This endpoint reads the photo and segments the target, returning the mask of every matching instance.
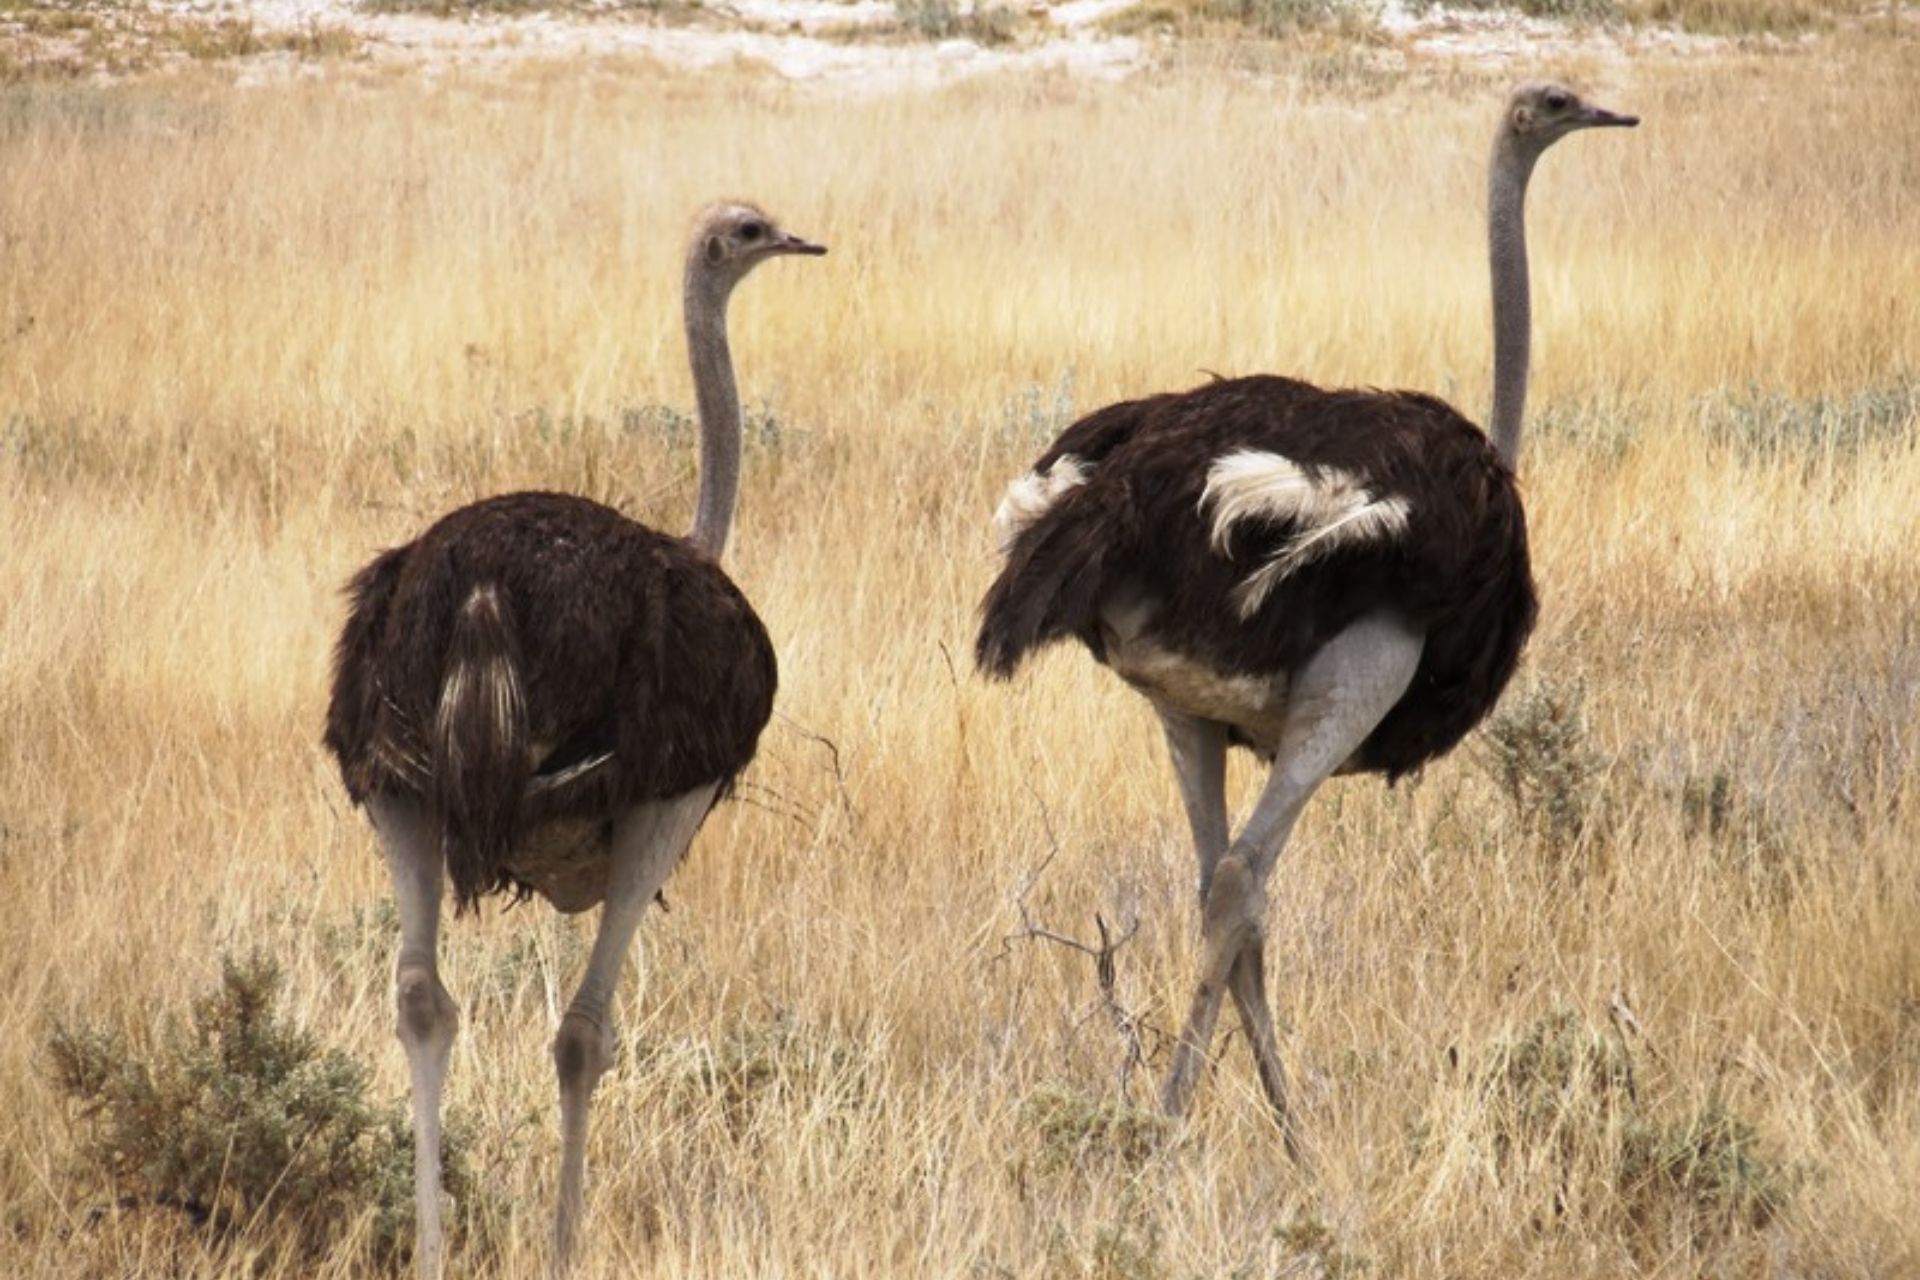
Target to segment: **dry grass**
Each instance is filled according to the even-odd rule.
[[[964,668],[996,491],[1076,405],[1258,368],[1438,390],[1477,412],[1488,392],[1481,172],[1498,83],[1455,73],[1348,104],[1280,82],[1186,72],[1117,87],[1007,80],[925,98],[827,102],[747,78],[580,66],[426,85],[343,68],[334,84],[242,91],[188,75],[157,86],[16,88],[0,94],[0,885],[11,909],[0,947],[0,1270],[17,1275],[250,1274],[160,1213],[88,1224],[109,1191],[72,1177],[76,1134],[46,1074],[50,1019],[82,1012],[146,1042],[218,975],[221,950],[260,943],[283,959],[293,1017],[374,1067],[381,1097],[405,1088],[387,992],[392,938],[379,862],[316,742],[340,583],[355,565],[454,502],[521,485],[585,491],[671,528],[690,510],[692,453],[653,405],[690,402],[673,291],[687,212],[717,192],[751,193],[834,254],[768,269],[736,302],[736,348],[749,398],[764,399],[732,561],[782,654],[781,710],[739,801],[716,814],[642,941],[593,1138],[589,1275],[1296,1276],[1905,1276],[1920,1268],[1920,862],[1920,503],[1920,101],[1912,46],[1824,43],[1814,53],[1598,76],[1601,100],[1644,113],[1639,133],[1574,139],[1545,161],[1534,194],[1539,425],[1525,466],[1546,610],[1523,680],[1561,720],[1510,733],[1587,819],[1560,827],[1517,809],[1480,745],[1392,792],[1369,780],[1334,782],[1306,818],[1273,898],[1274,980],[1322,1173],[1305,1182],[1283,1158],[1241,1045],[1228,1045],[1186,1134],[1163,1141],[1120,1092],[1122,1053],[1085,956],[1006,936],[1032,870],[1057,849],[1026,906],[1053,927],[1090,937],[1094,912],[1144,923],[1118,957],[1117,998],[1163,1031],[1183,1005],[1194,943],[1184,829],[1147,712],[1077,654],[1044,661],[1013,689],[986,688]],[[532,908],[457,922],[445,942],[448,982],[467,1002],[451,1087],[482,1177],[510,1210],[461,1274],[534,1274],[555,1179],[548,1035],[585,926]],[[1645,1030],[1623,1048],[1607,1009],[1620,991]],[[351,1244],[298,1274],[361,1274]]]

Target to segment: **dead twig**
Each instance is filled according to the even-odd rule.
[[[1639,1099],[1633,1060],[1634,1041],[1638,1041],[1654,1062],[1664,1070],[1668,1065],[1648,1036],[1640,1020],[1628,1003],[1624,989],[1615,988],[1608,999],[1608,1013],[1628,1062],[1628,1089],[1630,1098]]]
[[[1150,1036],[1157,1045],[1165,1042],[1168,1036],[1123,1002],[1118,991],[1118,952],[1137,935],[1141,921],[1136,913],[1117,936],[1102,914],[1094,913],[1098,943],[1085,941],[1045,925],[1035,918],[1028,902],[1037,883],[1059,853],[1059,844],[1045,802],[1035,797],[1049,845],[1048,852],[1023,879],[1013,898],[1020,922],[1019,928],[1003,937],[994,962],[1008,957],[1017,943],[1039,941],[1063,947],[1093,958],[1099,999],[1097,1006],[1073,1022],[1076,1030],[1095,1013],[1102,1013],[1121,1039],[1123,1054],[1118,1076],[1122,1096],[1131,1102],[1130,1086],[1134,1071],[1150,1069],[1147,1041]]]
[[[1654,1061],[1664,1068],[1667,1064],[1657,1048],[1652,1042],[1640,1020],[1629,1004],[1624,990],[1616,988],[1610,995],[1608,1003],[1608,1013],[1624,1045],[1630,1038],[1640,1041]]]
[[[847,815],[849,825],[856,834],[862,824],[862,816],[852,800],[845,773],[841,751],[833,740],[824,735],[811,730],[784,714],[776,711],[775,715],[790,731],[805,740],[821,746],[826,751],[841,805]]]
[[[769,786],[749,780],[742,780],[735,785],[734,798],[741,804],[758,809],[795,824],[803,829],[813,829],[817,813]]]

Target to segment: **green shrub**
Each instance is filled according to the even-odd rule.
[[[1231,20],[1263,36],[1281,36],[1302,28],[1318,25],[1338,16],[1344,7],[1342,0],[1207,0],[1206,9],[1208,16]]]
[[[1016,16],[1011,7],[966,0],[895,0],[895,10],[901,26],[910,32],[931,40],[969,39],[983,45],[998,45],[1012,39]]]
[[[366,1097],[367,1068],[284,1020],[275,1008],[282,977],[270,958],[224,959],[220,986],[196,1000],[187,1021],[166,1026],[150,1059],[136,1058],[123,1032],[87,1025],[56,1025],[47,1045],[53,1083],[76,1109],[81,1137],[75,1170],[86,1183],[112,1190],[125,1202],[183,1207],[222,1235],[241,1228],[301,1257],[331,1252],[364,1221],[370,1249],[384,1261],[396,1261],[411,1248],[413,1138],[403,1105],[378,1106]],[[463,1129],[450,1123],[443,1145],[444,1186],[456,1206],[455,1229],[477,1208]]]
[[[1833,23],[1833,11],[1814,0],[1638,0],[1633,9],[1638,20],[1674,26],[1696,33],[1735,37],[1762,34],[1794,34],[1819,29]]]
[[[1494,1177],[1528,1193],[1539,1207],[1536,1223],[1588,1231],[1599,1225],[1617,1230],[1628,1245],[1658,1253],[1682,1235],[1699,1246],[1737,1232],[1764,1230],[1789,1203],[1805,1176],[1761,1139],[1754,1125],[1717,1097],[1695,1107],[1659,1107],[1640,1089],[1629,1052],[1619,1041],[1571,1011],[1559,1009],[1537,1020],[1515,1039],[1496,1041],[1472,1069],[1471,1083],[1480,1103],[1473,1113],[1476,1142],[1492,1153]],[[1431,1125],[1414,1130],[1416,1154],[1432,1140]]]
[[[1509,798],[1522,825],[1556,851],[1564,854],[1602,815],[1602,782],[1606,761],[1589,743],[1582,685],[1537,678],[1527,687],[1508,695],[1484,728],[1479,760]]]
[[[1636,1092],[1631,1061],[1620,1047],[1570,1011],[1560,1010],[1539,1019],[1519,1038],[1496,1048],[1487,1097],[1493,1124],[1493,1150],[1504,1166],[1524,1163],[1545,1148],[1554,1148],[1555,1163],[1564,1165],[1579,1157],[1579,1148],[1615,1117],[1630,1110]]]
[[[1740,391],[1713,396],[1703,401],[1699,409],[1702,430],[1707,439],[1731,448],[1746,458],[1764,459],[1782,455],[1852,455],[1865,448],[1883,444],[1905,444],[1920,434],[1920,375],[1907,374],[1844,396],[1797,398],[1751,386]]]
[[[1075,420],[1074,372],[1069,368],[1062,372],[1050,389],[1034,382],[1004,405],[997,434],[1021,450],[1044,449]]]
[[[1022,1122],[1033,1134],[1039,1146],[1038,1166],[1052,1170],[1074,1167],[1092,1160],[1112,1160],[1128,1167],[1140,1167],[1165,1147],[1176,1131],[1171,1120],[1161,1112],[1095,1097],[1067,1086],[1049,1085],[1038,1089],[1022,1108]]]
[[[623,408],[618,421],[623,434],[654,439],[669,450],[696,447],[701,429],[696,414],[671,405],[656,403]],[[741,428],[745,449],[777,452],[805,433],[788,427],[771,401],[763,398],[743,408]],[[567,416],[557,420],[544,409],[532,410],[534,429],[543,441],[564,441],[583,430],[599,430],[599,423],[591,418],[580,420]]]
[[[1718,1100],[1710,1100],[1697,1111],[1665,1126],[1637,1118],[1622,1129],[1617,1181],[1622,1201],[1637,1226],[1664,1235],[1676,1215],[1682,1215],[1689,1234],[1698,1239],[1742,1229],[1764,1230],[1788,1203],[1803,1179],[1800,1172],[1780,1161],[1758,1137],[1752,1125]]]
[[[1481,11],[1490,10],[1516,10],[1528,16],[1583,23],[1599,23],[1619,21],[1625,16],[1620,0],[1431,0],[1428,4],[1415,6],[1416,13],[1432,7]]]

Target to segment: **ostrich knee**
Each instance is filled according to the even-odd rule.
[[[611,1064],[610,1032],[581,1014],[569,1012],[563,1018],[553,1044],[553,1056],[562,1096],[589,1097],[598,1080]]]
[[[1206,894],[1203,919],[1204,982],[1215,987],[1224,982],[1236,958],[1250,944],[1264,937],[1265,892],[1243,853],[1233,849],[1217,864]]]
[[[445,1059],[456,1033],[459,1019],[457,1005],[433,971],[423,967],[408,967],[400,970],[396,980],[397,1037],[410,1052],[428,1051],[437,1059]]]

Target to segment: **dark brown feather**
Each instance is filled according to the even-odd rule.
[[[1285,675],[1359,616],[1390,609],[1425,631],[1425,650],[1412,686],[1363,745],[1353,765],[1397,777],[1453,747],[1490,709],[1515,668],[1537,612],[1522,505],[1513,476],[1478,429],[1442,401],[1418,393],[1321,389],[1297,380],[1264,376],[1219,381],[1188,391],[1108,406],[1070,426],[1034,466],[1043,472],[1065,453],[1078,457],[1089,476],[1019,534],[984,601],[975,657],[989,676],[1009,677],[1029,651],[1076,636],[1102,661],[1101,602],[1129,592],[1162,602],[1152,630],[1157,643],[1228,673]],[[1287,521],[1253,521],[1236,529],[1230,556],[1210,547],[1211,522],[1200,508],[1209,468],[1221,456],[1243,449],[1270,451],[1308,469],[1337,468],[1361,480],[1377,497],[1403,497],[1409,508],[1406,532],[1389,540],[1344,547],[1286,577],[1253,617],[1242,621],[1232,602],[1234,588],[1287,542],[1294,530]]]
[[[624,807],[718,782],[724,790],[752,758],[771,710],[778,675],[770,639],[748,603],[715,562],[684,539],[658,533],[596,502],[562,494],[522,493],[488,499],[450,513],[413,543],[380,554],[349,585],[350,613],[338,644],[325,740],[356,803],[382,791],[418,795],[432,803],[449,839],[463,839],[475,857],[448,860],[457,904],[515,885],[505,850],[534,825],[558,818],[610,822]],[[518,794],[503,802],[481,799],[472,788],[501,784],[496,761],[451,780],[438,776],[446,745],[431,746],[452,663],[503,654],[515,663],[525,707],[524,742],[530,747]],[[467,613],[476,591],[487,587],[497,600],[497,624]],[[407,765],[426,756],[424,773]]]

